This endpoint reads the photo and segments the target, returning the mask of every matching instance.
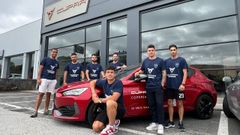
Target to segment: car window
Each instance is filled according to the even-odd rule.
[[[123,79],[121,78],[125,77],[130,74],[139,67],[137,66],[132,66],[127,68],[123,71],[117,71],[117,72],[116,78],[119,79]]]
[[[189,68],[188,67],[187,74],[188,79],[189,78],[196,73],[195,72],[193,69]]]

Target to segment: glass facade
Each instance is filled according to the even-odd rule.
[[[141,36],[142,40],[141,44],[142,60],[147,57],[146,54],[146,49],[149,44],[154,44],[157,49],[157,55],[165,59],[170,56],[168,49],[169,45],[175,43],[179,48],[179,55],[185,58],[189,65],[199,68],[208,78],[214,80],[216,85],[217,90],[223,90],[223,86],[222,77],[226,75],[236,76],[236,70],[232,70],[238,68],[240,64],[239,53],[239,44],[237,20],[235,8],[235,0],[196,0],[173,6],[162,8],[152,11],[142,13],[141,18]]]
[[[19,56],[10,57],[10,61],[9,66],[10,67],[7,75],[7,78],[14,79],[20,79],[21,77],[22,72],[23,60],[23,55],[19,55]]]
[[[48,44],[48,57],[50,54],[50,52],[52,48],[57,48],[59,49],[58,56],[59,63],[60,65],[59,70],[57,76],[58,81],[59,79],[59,85],[61,85],[63,80],[63,75],[64,69],[66,64],[71,61],[70,57],[71,53],[75,52],[76,53],[78,54],[79,62],[83,64],[84,67],[88,62],[89,64],[89,58],[90,58],[92,54],[97,54],[98,57],[100,57],[101,37],[101,25],[93,25],[95,26],[91,26],[74,31],[68,32],[69,33],[64,33],[60,35],[49,37]]]
[[[127,64],[127,18],[122,18],[124,19],[114,20],[109,22],[109,31],[108,40],[109,46],[108,51],[109,51],[108,55],[109,57],[109,61],[107,62],[111,63],[112,61],[112,57],[113,53],[118,53],[119,55],[119,61],[125,64]]]

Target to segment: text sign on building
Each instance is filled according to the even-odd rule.
[[[58,2],[51,5],[47,7],[46,8],[44,14],[44,24],[47,25],[63,20],[77,15],[85,13],[87,11],[89,0],[62,0]]]

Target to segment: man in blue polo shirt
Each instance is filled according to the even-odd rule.
[[[105,73],[106,79],[100,80],[101,79],[91,81],[90,83],[90,87],[92,92],[92,99],[94,103],[97,103],[102,105],[102,110],[96,117],[96,118],[93,123],[92,127],[95,132],[99,132],[101,131],[100,135],[112,135],[118,132],[118,127],[120,123],[120,119],[123,118],[123,117],[125,113],[125,109],[123,101],[123,86],[122,81],[115,78],[116,74],[115,73],[115,68],[113,67],[108,67],[105,71]],[[96,92],[95,88],[98,87],[102,89],[103,91],[103,97],[99,97],[96,93]],[[105,128],[103,126],[107,125]]]
[[[57,69],[59,68],[59,63],[56,59],[58,52],[58,50],[54,48],[54,49],[51,50],[51,57],[47,57],[45,58],[41,61],[38,73],[37,82],[39,86],[39,92],[36,100],[35,107],[35,111],[33,115],[31,115],[31,118],[33,118],[37,117],[39,107],[42,101],[42,99],[45,93],[46,93],[46,98],[44,111],[44,115],[48,115],[49,111],[48,111],[51,94],[53,94],[55,89],[56,83],[57,83],[56,76]]]
[[[163,129],[164,117],[163,98],[163,87],[166,81],[166,73],[163,59],[160,58],[156,56],[155,46],[153,45],[149,45],[147,49],[148,58],[144,60],[142,65],[140,71],[135,73],[136,78],[140,74],[142,73],[147,74],[146,88],[148,103],[150,111],[152,115],[152,123],[145,129],[149,130],[157,130],[158,135],[159,134],[164,134],[164,127]]]
[[[64,72],[64,85],[68,85],[66,84],[71,83],[79,81],[84,80],[84,73],[82,65],[77,61],[78,59],[77,55],[76,53],[72,53],[71,56],[71,62],[66,65]]]
[[[174,111],[173,106],[173,101],[174,99],[178,101],[178,105],[179,121],[178,128],[182,130],[184,129],[183,122],[184,110],[183,101],[185,97],[184,93],[186,80],[187,78],[187,70],[188,66],[186,60],[183,58],[178,56],[177,53],[177,46],[174,44],[173,44],[169,46],[169,50],[171,55],[171,57],[166,60],[165,59],[165,64],[167,75],[167,89],[166,93],[168,101],[168,107],[169,117],[169,121],[165,127],[166,128],[171,128],[175,127],[175,125],[173,121],[173,115]]]
[[[102,66],[99,64],[98,65],[97,59],[98,61],[97,56],[96,54],[92,54],[91,60],[93,61],[91,63],[87,65],[86,72],[86,77],[88,81],[96,79],[100,79],[101,74],[103,79],[104,78],[104,74]]]
[[[116,71],[117,70],[121,70],[120,71],[124,70],[127,66],[124,64],[120,62],[119,63],[119,58],[118,53],[114,53],[112,57],[112,59],[113,61],[108,65],[114,67]]]

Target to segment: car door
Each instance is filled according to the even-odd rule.
[[[124,102],[126,110],[126,115],[127,117],[142,116],[148,115],[149,113],[148,107],[146,94],[145,87],[145,80],[135,81],[134,80],[134,75],[132,75],[129,79],[124,81]]]

